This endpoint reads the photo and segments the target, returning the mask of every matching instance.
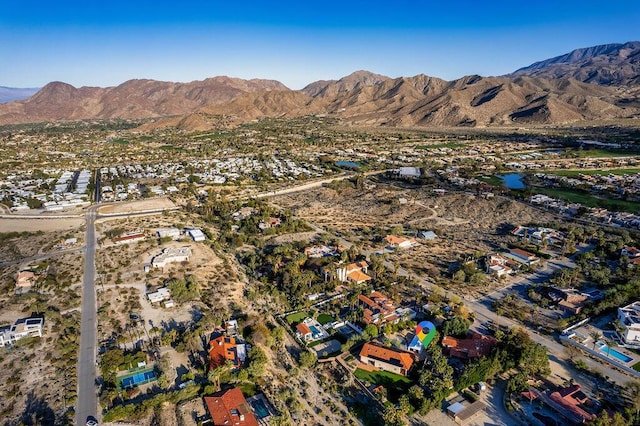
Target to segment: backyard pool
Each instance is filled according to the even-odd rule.
[[[634,359],[624,354],[619,352],[616,350],[611,348],[603,342],[599,341],[597,345],[600,351],[606,354],[610,357],[612,357],[624,363],[629,363]]]
[[[256,416],[258,420],[269,416],[269,412],[263,401],[259,399],[258,399],[251,402],[251,405]]]
[[[308,327],[312,332],[314,338],[321,336],[321,335],[320,331],[314,326],[312,325]]]

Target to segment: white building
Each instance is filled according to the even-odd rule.
[[[166,300],[170,300],[171,299],[171,295],[170,290],[165,287],[158,288],[156,292],[148,293],[147,296],[150,302],[153,303],[158,303]]]
[[[186,230],[186,232],[194,242],[198,242],[206,240],[206,237],[202,231],[202,230],[195,228],[190,229]]]
[[[151,262],[151,266],[155,268],[163,268],[167,265],[171,263],[176,263],[181,262],[188,261],[191,255],[191,249],[186,246],[184,247],[172,247],[164,249],[160,254],[154,257]]]
[[[0,346],[13,345],[19,340],[26,337],[41,337],[44,325],[44,318],[24,318],[16,321],[8,330],[0,331]]]
[[[176,240],[180,238],[181,234],[180,230],[177,228],[169,228],[165,229],[160,229],[156,231],[157,236],[160,238],[170,237],[174,240]]]
[[[624,329],[621,333],[622,338],[627,345],[638,346],[640,347],[640,301],[636,301],[624,307],[618,309],[618,320]]]

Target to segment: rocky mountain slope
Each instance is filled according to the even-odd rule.
[[[147,80],[132,80],[111,88],[74,87],[60,82],[50,83],[29,99],[0,105],[0,124],[92,118],[158,118],[144,127],[148,130],[159,127],[176,127],[186,130],[205,130],[223,122],[237,122],[264,117],[287,116],[291,117],[312,114],[332,114],[348,124],[382,126],[505,126],[526,123],[553,124],[587,120],[626,118],[640,118],[640,41],[623,44],[599,46],[574,51],[566,55],[540,62],[503,77],[468,76],[449,82],[422,74],[411,77],[392,78],[365,71],[358,71],[338,80],[318,81],[310,84],[300,91],[293,91],[274,80],[244,80],[225,77],[217,77],[189,83],[176,83]]]
[[[602,85],[625,86],[636,86],[640,84],[640,42],[636,41],[622,44],[610,44],[578,49],[564,55],[538,62],[515,71],[511,76],[523,76],[538,77],[550,79],[565,78],[573,78],[580,81]]]

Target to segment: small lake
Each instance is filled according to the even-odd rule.
[[[350,161],[336,161],[336,163],[335,164],[340,167],[344,167],[359,168],[360,166],[360,164]]]
[[[525,176],[521,174],[517,174],[509,174],[501,175],[497,176],[502,179],[506,187],[510,189],[522,189],[526,187],[526,186],[522,181],[522,179]]]

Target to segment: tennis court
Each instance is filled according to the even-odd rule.
[[[157,378],[152,368],[147,370],[138,372],[132,375],[122,377],[120,380],[120,388],[129,388],[156,380]]]

